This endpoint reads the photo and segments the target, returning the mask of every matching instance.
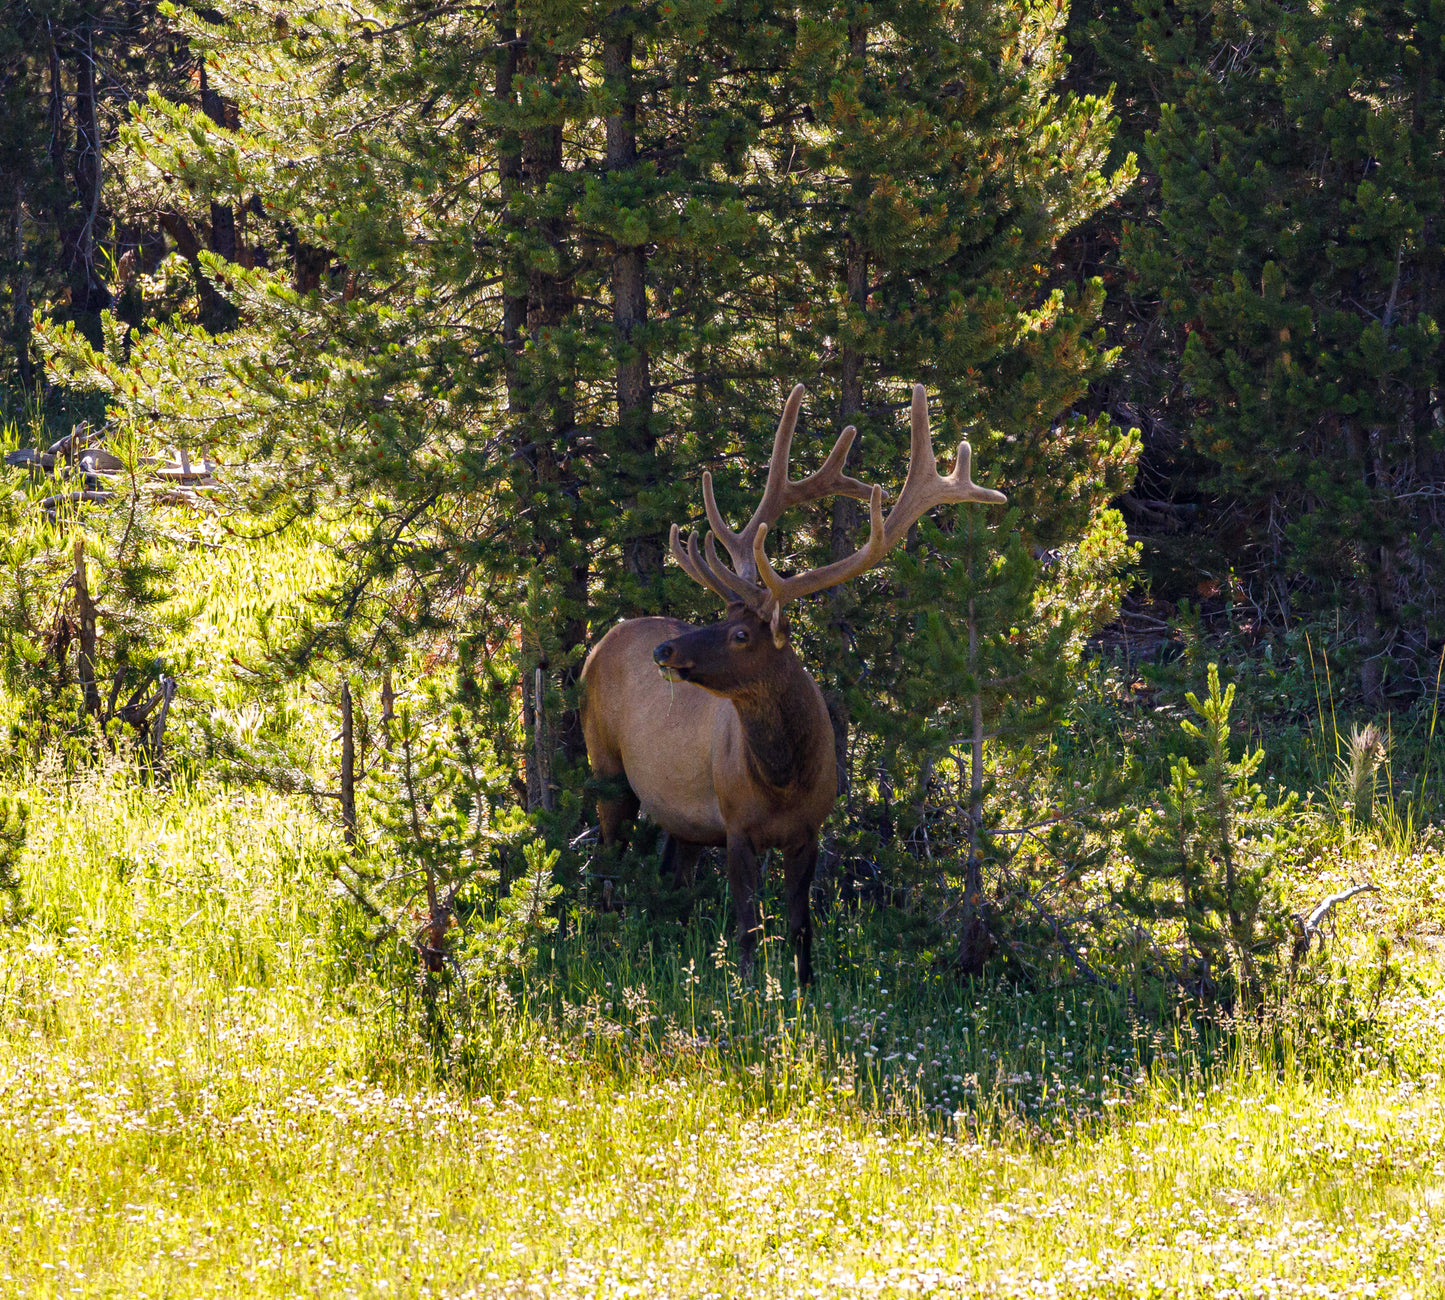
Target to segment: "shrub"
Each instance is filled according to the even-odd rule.
[[[1292,934],[1291,919],[1277,886],[1274,871],[1282,851],[1293,841],[1294,793],[1272,804],[1253,778],[1265,756],[1259,747],[1231,761],[1229,715],[1236,688],[1221,689],[1217,665],[1208,665],[1208,695],[1202,702],[1192,691],[1185,697],[1198,720],[1184,719],[1180,727],[1206,751],[1202,768],[1183,755],[1171,764],[1170,781],[1155,806],[1142,811],[1135,826],[1125,832],[1125,847],[1134,871],[1117,898],[1138,923],[1136,934],[1143,968],[1206,1001],[1258,1003],[1273,988]]]

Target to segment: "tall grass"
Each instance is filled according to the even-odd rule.
[[[525,985],[472,988],[456,1041],[422,1039],[415,995],[372,978],[317,864],[331,833],[276,797],[182,781],[168,791],[99,772],[29,787],[38,831],[25,856],[32,921],[0,938],[0,1281],[7,1293],[32,1295],[903,1295],[1230,1295],[1265,1282],[1279,1294],[1335,1294],[1372,1280],[1379,1295],[1429,1294],[1443,1279],[1438,1194],[1445,1178],[1445,1093],[1432,1066],[1445,1042],[1445,998],[1422,977],[1386,996],[1366,1042],[1322,1045],[1237,1025],[1206,1031],[1187,1017],[1147,1023],[1094,992],[1055,993],[916,975],[883,944],[867,914],[834,913],[821,924],[819,985],[804,998],[785,988],[775,939],[756,983],[738,982],[715,915],[700,915],[668,943],[630,919],[579,918]]]
[[[337,837],[302,801],[176,769],[140,778],[120,763],[86,769],[55,763],[9,781],[32,807],[21,869],[28,919],[0,933],[0,1293],[31,1296],[1215,1296],[1430,1295],[1444,1292],[1445,998],[1433,940],[1445,930],[1445,854],[1421,836],[1382,833],[1396,781],[1387,774],[1371,828],[1327,815],[1285,885],[1303,902],[1366,870],[1382,892],[1345,918],[1309,979],[1310,1017],[1210,1021],[1185,1006],[1147,1015],[1127,989],[958,978],[895,943],[885,916],[837,906],[820,909],[816,985],[804,995],[791,985],[780,919],[771,915],[757,978],[739,981],[721,909],[703,903],[683,926],[577,908],[525,978],[503,983],[456,971],[430,999],[409,950],[380,944],[324,869]],[[239,729],[267,727],[237,682],[333,562],[313,535],[249,544],[193,519],[177,596],[196,605],[176,726],[193,710],[217,710]],[[1092,681],[1095,715],[1059,748],[1113,744],[1115,686]],[[324,761],[333,720],[299,686],[281,702]],[[1371,932],[1392,938],[1390,982],[1371,984],[1381,965]]]

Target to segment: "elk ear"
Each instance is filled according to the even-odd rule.
[[[788,642],[790,629],[781,604],[775,604],[769,622],[775,648],[782,649]]]

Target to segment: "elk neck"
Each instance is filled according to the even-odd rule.
[[[790,650],[775,671],[729,696],[743,726],[749,770],[756,779],[772,789],[783,790],[810,782],[818,770],[819,723],[813,681]]]

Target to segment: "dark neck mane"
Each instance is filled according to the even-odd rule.
[[[795,657],[789,654],[776,675],[753,685],[731,697],[744,729],[749,769],[757,780],[779,791],[810,782],[817,770],[818,721],[811,680]]]

